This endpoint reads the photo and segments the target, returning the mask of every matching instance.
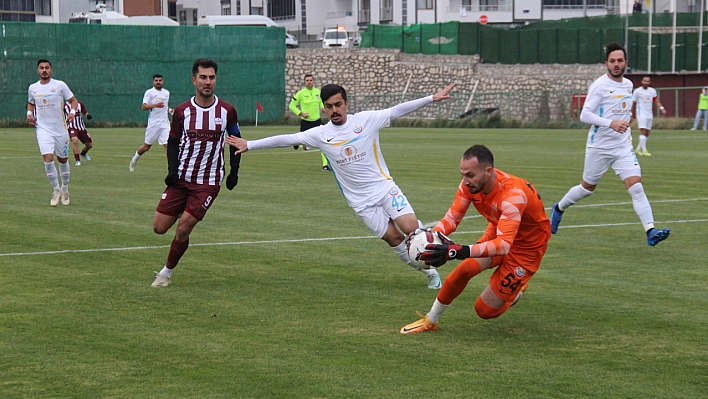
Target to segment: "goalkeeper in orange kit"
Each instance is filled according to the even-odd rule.
[[[474,145],[465,152],[460,163],[460,172],[463,177],[452,205],[444,217],[433,229],[441,239],[443,244],[428,244],[427,250],[420,258],[430,265],[437,268],[453,258],[463,260],[446,278],[430,311],[419,320],[403,327],[400,332],[404,334],[418,333],[437,329],[439,318],[457,296],[463,292],[470,279],[487,269],[496,268],[490,278],[490,282],[475,302],[475,310],[480,318],[489,319],[498,317],[519,300],[526,289],[528,282],[537,270],[546,251],[548,241],[551,235],[550,226],[541,198],[532,184],[524,180],[494,168],[493,153],[484,145]],[[482,237],[473,245],[457,245],[445,236],[455,231],[471,204],[489,223]]]

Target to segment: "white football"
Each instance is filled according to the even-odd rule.
[[[420,256],[426,251],[425,246],[431,244],[442,244],[442,242],[435,232],[418,229],[410,239],[407,244],[408,254],[412,264],[420,270],[433,268],[432,266],[426,265],[424,261],[420,260]]]

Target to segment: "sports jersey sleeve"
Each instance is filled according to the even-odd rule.
[[[149,90],[145,92],[144,95],[142,103],[145,104],[151,104],[151,95]]]
[[[289,105],[289,108],[294,114],[299,116],[300,112],[301,112],[299,108],[298,109],[298,105],[300,102],[298,96],[301,92],[299,90],[293,97]]]
[[[390,113],[390,119],[392,120],[401,117],[422,107],[432,102],[433,102],[433,95],[402,103],[388,109]]]
[[[272,148],[286,147],[295,145],[304,144],[309,147],[320,148],[320,142],[317,138],[321,130],[321,125],[310,129],[304,132],[274,136],[261,139],[248,141],[248,150],[254,150]]]
[[[452,204],[446,213],[442,220],[440,220],[434,228],[434,231],[439,231],[446,235],[448,235],[454,232],[464,217],[471,203],[471,199],[468,197],[466,188],[461,181]]]
[[[31,85],[28,90],[28,103],[33,105],[35,104],[35,100],[32,94]]]
[[[62,96],[65,100],[68,100],[74,97],[74,94],[64,82],[62,82],[60,87],[60,91]]]
[[[480,242],[470,246],[470,257],[488,257],[508,254],[519,229],[521,222],[521,218],[528,203],[528,198],[522,189],[515,188],[508,191],[499,202],[501,206],[501,214],[496,227],[496,234],[495,238],[487,241],[480,240]],[[489,236],[489,225],[483,237]]]
[[[602,101],[602,95],[601,91],[597,89],[598,85],[592,85],[589,91],[580,116],[580,120],[584,123],[602,127],[610,127],[611,120],[600,117],[595,111]]]
[[[171,125],[169,136],[175,139],[180,140],[183,132],[184,108],[180,106],[176,109],[175,109]]]

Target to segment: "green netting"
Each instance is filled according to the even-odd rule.
[[[457,54],[459,41],[458,34],[459,21],[450,21],[452,22],[433,24],[423,24],[421,40],[423,54]]]
[[[403,27],[403,51],[406,53],[422,53],[422,45],[421,40],[422,34],[423,24],[412,25]]]
[[[610,15],[599,17],[575,18],[551,21],[542,21],[512,29],[497,28],[475,23],[461,23],[455,22],[432,24],[420,24],[403,27],[393,26],[369,25],[363,36],[362,47],[399,48],[406,53],[441,54],[479,54],[484,62],[511,64],[554,63],[569,64],[578,63],[585,64],[602,63],[605,59],[605,45],[612,41],[624,44],[627,37],[629,68],[647,71],[648,37],[646,30],[626,29],[634,27],[646,28],[648,24],[648,14],[639,14],[628,16]],[[678,32],[676,40],[676,71],[698,69],[698,32]],[[671,71],[671,33],[653,33],[651,71]],[[700,13],[677,13],[677,26],[698,26]],[[673,23],[673,14],[654,14],[653,27],[670,27]],[[708,54],[702,54],[701,69],[708,69]],[[708,11],[704,16],[704,23],[708,26]]]
[[[146,122],[147,114],[141,110],[142,96],[152,85],[152,74],[159,73],[163,75],[166,87],[171,93],[170,107],[174,107],[194,96],[194,87],[191,82],[191,69],[194,59],[202,57],[214,59],[219,65],[216,94],[236,106],[240,119],[254,119],[257,101],[264,107],[258,118],[264,122],[282,117],[285,94],[285,52],[283,28],[242,26],[198,27],[118,26],[66,24],[2,23],[5,34],[0,78],[4,104],[14,104],[0,108],[0,118],[25,119],[28,85],[37,81],[36,63],[39,58],[49,59],[53,66],[53,77],[66,82],[78,98],[83,101],[96,119],[105,122]]]
[[[402,26],[374,25],[368,25],[373,29],[370,29],[372,37],[373,46],[379,48],[395,48],[400,49],[402,46]]]

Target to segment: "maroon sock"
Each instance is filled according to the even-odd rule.
[[[166,262],[166,266],[168,269],[172,269],[177,266],[179,261],[186,251],[189,245],[189,238],[182,242],[177,241],[175,237],[171,244],[169,253]]]
[[[80,158],[79,154],[74,154],[76,162],[77,161],[81,160],[80,159]]]

